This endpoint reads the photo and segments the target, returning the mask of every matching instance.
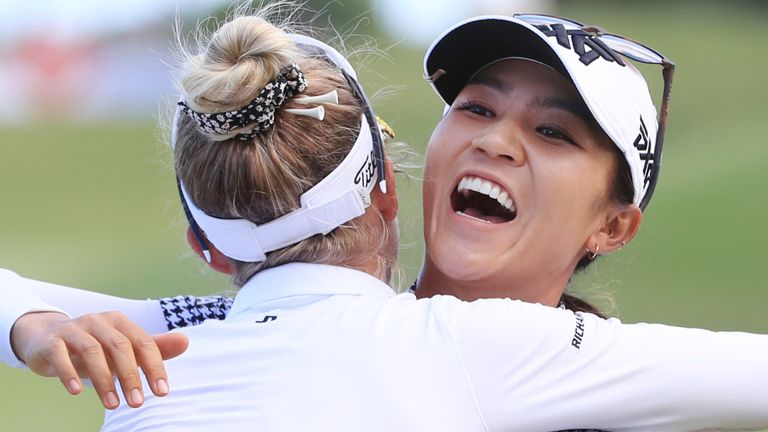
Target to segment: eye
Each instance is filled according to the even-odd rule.
[[[577,143],[562,129],[558,127],[549,125],[543,125],[545,126],[540,126],[536,129],[538,133],[545,137],[552,139],[566,142],[572,144],[577,145]]]
[[[495,117],[495,113],[486,107],[481,104],[473,102],[463,102],[458,105],[457,109],[461,111],[466,111],[478,116],[487,117]]]

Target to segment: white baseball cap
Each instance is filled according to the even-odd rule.
[[[244,219],[223,219],[208,214],[196,206],[182,182],[178,181],[179,192],[186,216],[206,259],[210,262],[211,258],[204,236],[221,252],[228,257],[245,262],[260,262],[265,260],[267,253],[299,242],[317,234],[325,235],[345,223],[364,214],[371,202],[370,195],[376,185],[386,192],[383,158],[383,137],[371,106],[358,82],[356,73],[350,64],[337,50],[315,39],[301,35],[290,35],[292,41],[311,55],[323,57],[339,68],[363,107],[358,136],[350,151],[338,166],[323,179],[299,197],[300,208],[268,222],[258,225]],[[175,146],[181,109],[177,109],[173,124],[171,143]]]
[[[601,29],[566,19],[542,15],[517,15],[513,16],[482,16],[471,18],[452,27],[439,36],[426,53],[424,64],[425,76],[446,104],[450,105],[462,89],[479,70],[496,61],[507,58],[526,58],[551,66],[571,80],[599,125],[623,153],[630,168],[634,192],[634,202],[644,210],[653,192],[659,172],[664,129],[674,67],[674,63],[651,48],[623,37],[606,33]],[[653,103],[644,77],[625,57],[645,63],[664,65],[665,88],[659,120]]]

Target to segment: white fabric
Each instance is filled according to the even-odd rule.
[[[300,208],[259,226],[245,219],[223,219],[212,217],[198,208],[190,197],[182,182],[181,189],[192,216],[216,248],[227,256],[244,262],[260,262],[266,259],[265,253],[283,248],[317,234],[325,235],[342,224],[364,214],[366,209],[370,204],[370,194],[376,183],[374,179],[375,175],[373,149],[373,143],[368,124],[363,115],[357,141],[343,161],[327,176],[300,197]]]
[[[54,312],[65,313],[59,308],[52,306],[35,295],[32,291],[38,282],[27,280],[8,270],[0,269],[0,295],[2,299],[0,303],[0,335],[3,339],[0,343],[0,361],[13,367],[22,368],[27,367],[16,356],[12,350],[10,335],[12,327],[18,319],[25,314],[35,312]]]
[[[113,311],[119,311],[149,334],[166,333],[168,329],[160,303],[153,299],[129,299],[96,292],[54,284],[26,279],[28,287],[31,293],[63,311],[72,317],[76,318],[86,314]]]
[[[633,325],[517,301],[495,299],[467,303],[445,295],[418,301],[410,294],[396,295],[388,286],[366,274],[337,267],[293,263],[259,273],[240,290],[228,319],[183,330],[191,340],[189,352],[166,363],[172,390],[167,398],[149,398],[139,411],[123,406],[106,414],[103,431],[240,431],[244,430],[283,431],[548,431],[587,427],[624,431],[673,431],[768,426],[768,336],[739,333],[720,333],[644,324]]]

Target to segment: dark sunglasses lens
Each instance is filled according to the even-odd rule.
[[[554,16],[533,14],[517,14],[512,17],[524,21],[529,24],[534,25],[550,25],[555,24],[574,25],[580,27],[584,25],[577,21],[572,20]]]
[[[606,43],[611,48],[616,51],[633,60],[645,63],[662,63],[664,57],[657,52],[643,45],[620,36],[609,34],[601,34],[600,39]],[[584,26],[582,23],[564,18],[545,15],[527,14],[519,14],[514,17],[533,25],[550,25],[554,24],[573,25],[580,27]]]
[[[600,39],[604,42],[612,49],[633,60],[638,61],[643,63],[660,64],[663,62],[664,57],[655,51],[643,45],[616,35],[605,34],[600,36]]]

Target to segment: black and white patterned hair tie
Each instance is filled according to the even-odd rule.
[[[304,91],[308,84],[304,75],[297,64],[290,64],[281,70],[280,74],[263,88],[257,97],[244,107],[234,110],[216,113],[201,113],[193,110],[184,102],[177,103],[181,108],[197,125],[204,133],[226,135],[233,131],[253,124],[254,126],[251,131],[238,134],[235,138],[245,141],[268,129],[274,124],[275,110],[281,106],[286,99]]]

